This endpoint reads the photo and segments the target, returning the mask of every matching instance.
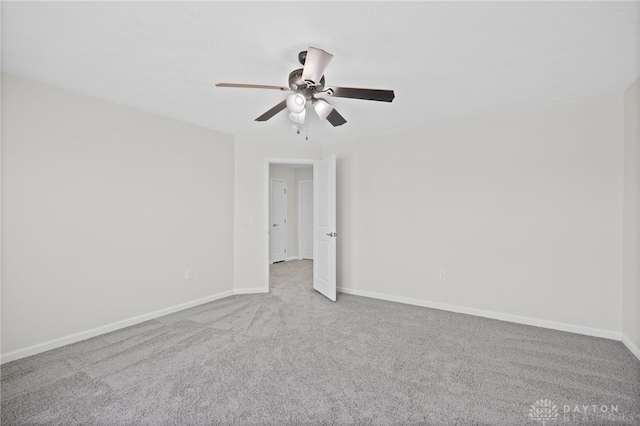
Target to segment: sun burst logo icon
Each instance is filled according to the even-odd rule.
[[[550,400],[546,399],[542,399],[537,401],[532,405],[530,407],[529,417],[534,421],[541,421],[543,426],[546,426],[547,421],[556,421],[559,415],[558,409],[554,402]]]

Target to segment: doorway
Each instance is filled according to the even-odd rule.
[[[268,292],[270,287],[270,269],[274,262],[298,260],[303,258],[299,248],[299,235],[300,231],[298,205],[298,187],[300,181],[313,181],[313,171],[314,159],[291,159],[269,158],[265,160],[264,190],[265,196],[265,229],[267,233],[264,250],[265,254],[264,268],[265,283]],[[275,227],[277,230],[280,226],[273,226],[275,223],[272,210],[275,200],[272,193],[272,180],[278,180],[286,183],[286,210],[283,215],[286,220],[282,227],[283,231],[272,231]],[[278,245],[276,240],[286,233],[284,246],[286,250],[285,256],[273,257],[273,248]]]
[[[270,292],[270,278],[272,235],[277,239],[277,232],[273,233],[274,223],[270,213],[273,200],[270,194],[272,179],[280,179],[286,182],[286,196],[288,202],[286,218],[286,255],[284,260],[299,260],[312,258],[313,270],[312,288],[331,300],[336,301],[336,157],[332,155],[321,160],[305,159],[280,159],[266,158],[264,165],[264,229],[266,233],[264,241],[264,272],[266,292]],[[298,201],[298,188],[304,188],[300,191],[306,199],[313,200],[312,204],[307,203],[307,209],[312,211],[311,221],[306,214],[307,235],[313,235],[311,248],[308,243],[300,243],[300,233],[304,232],[305,224],[299,224]],[[312,181],[312,192],[305,188],[305,184],[299,181]],[[313,233],[309,228],[313,222]],[[305,204],[303,200],[301,204],[303,210]]]
[[[312,259],[313,245],[313,200],[309,191],[313,184],[313,165],[307,164],[286,164],[272,163],[269,167],[270,196],[269,205],[269,260],[270,264],[277,262],[304,259]],[[307,246],[304,254],[303,247],[299,244],[302,240]],[[305,201],[306,208],[301,209],[301,201]],[[306,235],[301,235],[301,231],[307,230]],[[301,186],[304,192],[300,193]],[[307,241],[310,236],[311,242]]]

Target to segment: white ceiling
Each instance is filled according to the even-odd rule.
[[[325,75],[328,85],[395,89],[396,99],[391,103],[332,98],[331,102],[349,122],[338,129],[312,115],[305,129],[311,139],[322,140],[435,122],[494,111],[578,100],[625,90],[640,73],[639,2],[158,2],[2,2],[2,71],[182,120],[234,135],[298,139],[284,111],[265,123],[252,120],[285,98],[283,91],[217,88],[215,82],[230,82],[287,85],[288,73],[299,66],[297,54],[311,44],[335,55]]]

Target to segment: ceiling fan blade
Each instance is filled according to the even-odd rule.
[[[336,97],[350,98],[368,100],[390,102],[394,99],[395,95],[393,90],[372,89],[344,87],[328,87],[324,92],[331,96]]]
[[[325,71],[332,59],[333,55],[321,49],[309,47],[307,51],[305,62],[302,75],[302,79],[306,81],[311,81],[316,84],[319,83]]]
[[[271,85],[249,84],[224,83],[216,83],[215,86],[220,87],[226,87],[245,88],[268,89],[272,89],[284,91],[288,91],[291,90],[287,87]]]
[[[344,118],[344,117],[339,114],[335,108],[333,108],[326,118],[326,120],[330,122],[334,127],[340,126],[346,123],[347,122]]]
[[[286,108],[286,100],[283,100],[283,101],[279,103],[275,106],[254,120],[257,121],[266,121],[278,113]]]

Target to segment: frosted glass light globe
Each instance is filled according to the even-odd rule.
[[[303,95],[298,93],[295,93],[288,96],[286,102],[287,107],[290,112],[295,114],[299,114],[305,110],[306,103],[306,99]]]

